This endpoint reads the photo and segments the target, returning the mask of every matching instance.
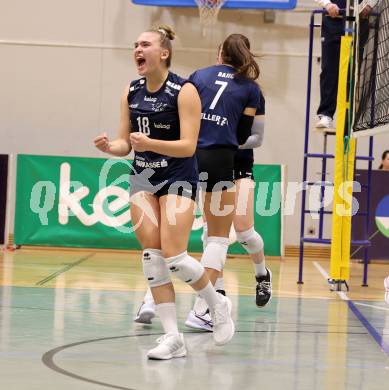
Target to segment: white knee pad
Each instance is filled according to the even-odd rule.
[[[191,285],[197,282],[201,278],[204,273],[204,267],[200,263],[200,262],[188,255],[186,251],[174,257],[167,258],[166,260],[169,270],[173,273],[181,280]]]
[[[216,269],[214,270],[221,271],[224,267],[225,263],[229,244],[229,239],[225,237],[210,236],[207,240],[207,245],[205,249],[201,260],[201,264],[206,268]]]
[[[249,254],[254,254],[258,253],[263,250],[264,246],[264,243],[262,238],[254,229],[254,227],[251,228],[243,232],[236,232],[237,240],[244,248]]]
[[[150,287],[156,287],[171,283],[170,275],[167,264],[164,259],[160,250],[154,249],[145,249],[142,254],[143,272]]]

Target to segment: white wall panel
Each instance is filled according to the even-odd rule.
[[[255,152],[257,163],[287,164],[288,180],[301,181],[304,136],[309,12],[277,12],[275,24],[264,24],[262,11],[221,10],[218,23],[203,36],[196,9],[145,7],[133,5],[129,0],[16,0],[10,1],[0,0],[0,83],[2,92],[0,96],[0,153],[66,154],[84,156],[101,156],[102,154],[93,148],[92,139],[102,130],[115,137],[118,124],[120,95],[128,81],[137,77],[129,48],[143,30],[163,24],[171,24],[175,29],[179,38],[174,42],[175,50],[172,69],[185,77],[194,70],[214,63],[217,45],[230,33],[241,32],[250,38],[253,50],[262,56],[259,60],[262,76],[260,81],[267,99],[266,132],[264,146]],[[300,217],[298,200],[294,215],[286,218],[285,236],[287,245],[298,243]],[[320,42],[317,30],[313,71],[312,120],[319,100],[318,82],[320,67],[315,58],[320,54]],[[377,143],[377,157],[389,146],[388,135],[382,135]],[[312,150],[321,151],[321,136],[311,133]],[[299,8],[309,8],[308,0],[299,1]],[[311,172],[314,178],[320,166],[314,163]]]

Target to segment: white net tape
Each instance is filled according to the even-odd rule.
[[[226,0],[195,0],[198,6],[199,10],[200,18],[200,22],[203,27],[208,27],[214,25],[217,19],[218,14],[221,8]]]

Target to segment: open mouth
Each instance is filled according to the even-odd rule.
[[[146,62],[144,58],[140,57],[138,58],[136,58],[136,62],[138,67],[142,67],[145,63]]]

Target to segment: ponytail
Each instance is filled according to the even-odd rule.
[[[255,60],[255,56],[251,53],[250,48],[250,43],[247,37],[241,34],[230,34],[223,43],[222,48],[222,54],[221,54],[223,63],[233,66],[236,70],[236,75],[242,76],[252,80],[256,80],[259,76],[260,72],[259,67]]]

